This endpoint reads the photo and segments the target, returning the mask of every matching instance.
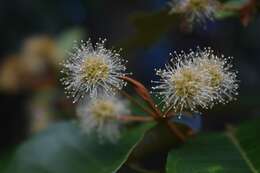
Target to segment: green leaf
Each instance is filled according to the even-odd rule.
[[[169,156],[167,166],[168,173],[234,173],[256,173],[260,171],[260,139],[256,136],[260,129],[259,125],[260,121],[254,121],[241,126],[237,131],[230,130],[226,133],[206,133],[199,136],[194,139],[192,139],[183,147],[181,149],[172,151]]]
[[[178,139],[169,129],[164,123],[158,123],[156,126],[150,129],[145,133],[143,137],[132,149],[126,160],[120,167],[117,171],[117,173],[165,173],[166,171],[165,166],[166,168],[166,163],[168,152],[173,149],[175,150],[179,148],[184,143]],[[175,124],[177,128],[185,134],[189,129],[183,125],[179,125]]]
[[[163,124],[158,124],[146,132],[144,136],[133,148],[131,147],[151,125],[135,128],[125,132],[120,141],[116,144],[111,144],[107,143],[101,144],[96,142],[96,137],[86,136],[82,134],[77,126],[71,123],[58,123],[46,131],[34,137],[19,148],[14,159],[10,165],[7,173],[68,173],[79,173],[83,172],[104,173],[111,173],[117,169],[117,173],[164,173],[167,169],[167,173],[256,173],[260,171],[260,161],[259,157],[260,153],[260,140],[257,133],[260,129],[259,124],[260,121],[255,121],[244,124],[236,130],[230,127],[227,133],[204,133],[197,137],[191,139],[184,145],[173,136]],[[167,167],[165,168],[167,156],[170,149],[174,149],[170,153],[167,160]],[[123,161],[130,148],[132,148],[124,162]]]
[[[1,173],[4,172],[4,171],[8,165],[10,161],[13,154],[13,147],[12,147],[8,149],[3,152],[2,153],[0,157],[0,171]]]
[[[232,133],[231,134],[233,138],[233,144],[236,140],[238,144],[238,146],[237,147],[243,157],[243,158],[247,163],[251,170],[251,172],[255,171],[256,172],[260,172],[260,140],[259,136],[260,128],[259,123],[260,125],[260,119],[252,121],[251,121],[248,123],[244,123],[244,124],[240,126],[240,128],[236,130]]]
[[[150,125],[134,128],[125,132],[119,142],[115,144],[98,142],[96,138],[92,136],[85,135],[75,124],[67,122],[55,124],[45,131],[35,136],[23,144],[18,150],[7,171],[7,173],[84,173],[88,172],[93,173],[109,173],[115,170],[125,157],[129,149],[133,146],[143,133]]]
[[[168,173],[234,173],[246,173],[250,171],[247,166],[244,162],[236,148],[234,147],[225,134],[221,134],[215,133],[217,134],[204,134],[188,142],[184,147],[179,150],[172,151],[170,155],[169,155],[167,167],[168,167]]]

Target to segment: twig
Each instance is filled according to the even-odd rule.
[[[166,119],[165,123],[170,130],[173,134],[174,135],[178,137],[182,142],[185,142],[186,140],[186,136],[172,123],[171,123],[167,120]]]
[[[163,122],[169,129],[173,135],[177,136],[177,137],[180,141],[185,142],[186,137],[185,136],[174,124],[169,122],[167,118],[162,116],[162,112],[156,107],[154,102],[150,94],[145,86],[139,82],[129,77],[120,77],[124,80],[130,83],[134,86],[134,88],[140,97],[143,98],[154,111],[155,112],[150,112],[150,114],[155,120],[159,122]],[[169,109],[166,113],[168,114],[170,111]],[[124,93],[122,94],[126,94],[128,93]]]
[[[140,108],[145,112],[150,115],[152,115],[154,119],[157,119],[157,117],[155,113],[147,108],[141,104],[130,95],[126,92],[122,90],[118,90],[121,94],[127,98],[134,104]]]
[[[127,122],[146,122],[153,121],[153,118],[149,117],[140,116],[134,115],[124,115],[117,118],[119,119],[117,120],[121,120]]]
[[[172,112],[172,108],[171,106],[168,110],[163,113],[163,117],[165,118],[169,117],[167,116]]]
[[[134,88],[140,97],[144,99],[148,104],[152,110],[153,110],[155,114],[156,112],[156,116],[153,117],[157,119],[160,118],[162,114],[160,110],[155,106],[155,103],[146,87],[142,84],[136,80],[126,76],[123,77],[120,77],[124,80],[132,84]]]

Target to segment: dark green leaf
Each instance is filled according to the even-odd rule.
[[[10,161],[13,154],[13,148],[10,148],[5,151],[3,152],[2,153],[0,157],[0,171],[1,173],[4,172],[4,171],[8,165]]]
[[[191,139],[182,149],[172,151],[169,156],[167,165],[168,173],[234,173],[256,173],[260,171],[260,139],[257,133],[260,129],[259,125],[260,121],[253,121],[255,122],[250,122],[243,125],[236,131],[232,129],[225,133],[210,133],[201,135],[195,139]]]
[[[249,169],[241,157],[239,153],[229,140],[225,134],[219,134],[205,134],[195,138],[190,141],[181,149],[172,151],[169,156],[167,165],[168,173],[234,173],[248,173]]]
[[[91,137],[82,133],[80,129],[74,124],[66,122],[55,124],[46,131],[33,137],[33,138],[23,144],[18,150],[13,161],[9,166],[8,173],[87,173],[85,172],[94,173],[109,173],[116,169],[125,157],[126,154],[136,141],[140,138],[147,127],[148,126],[135,128],[125,132],[120,140],[117,144],[105,143],[102,144],[97,141],[95,137]]]
[[[166,127],[164,123],[159,123],[154,127],[147,131],[144,136],[133,148],[130,153],[127,159],[123,164],[118,170],[117,173],[164,173],[166,172],[165,168],[167,159],[168,152],[173,149],[175,150],[179,148],[183,143],[170,131],[168,127]],[[186,133],[188,129],[181,125],[176,125],[182,132]]]
[[[233,133],[235,138],[239,144],[241,155],[245,154],[246,158],[243,159],[246,159],[248,162],[249,160],[248,164],[251,168],[253,170],[258,170],[256,171],[260,172],[260,139],[259,135],[260,129],[259,123],[260,125],[260,120],[255,120],[253,121],[248,122],[250,123],[246,123],[242,125],[241,125],[239,129]]]

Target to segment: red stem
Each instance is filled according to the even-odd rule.
[[[155,113],[147,108],[141,104],[130,95],[126,92],[122,90],[119,90],[120,93],[127,98],[134,104],[140,108],[145,112],[149,114],[150,115],[152,115],[155,120],[157,117]]]
[[[144,85],[137,81],[129,77],[125,77],[120,77],[124,80],[130,83],[134,86],[135,91],[137,92],[139,96],[145,100],[152,109],[154,112],[149,111],[151,116],[156,120],[156,121],[165,123],[165,124],[170,130],[173,134],[173,135],[177,136],[177,138],[183,142],[185,142],[186,137],[185,136],[174,124],[169,122],[168,119],[162,116],[162,112],[155,106],[155,103],[146,87]],[[169,109],[166,113],[167,116],[169,112],[170,114],[170,110]],[[126,93],[125,93],[125,94],[129,95]]]
[[[161,112],[155,105],[155,103],[146,87],[142,84],[139,82],[138,81],[126,76],[122,77],[120,77],[124,80],[130,83],[134,86],[134,88],[140,97],[144,99],[148,104],[152,110],[156,113],[157,117],[154,118],[156,118],[160,117],[162,113]]]
[[[139,116],[133,115],[123,115],[119,117],[118,118],[118,119],[126,122],[148,122],[154,120],[150,117]]]

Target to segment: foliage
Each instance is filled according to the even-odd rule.
[[[117,144],[105,143],[99,143],[95,136],[88,136],[82,133],[82,131],[74,124],[70,122],[61,122],[54,125],[45,131],[35,136],[18,148],[16,155],[9,166],[8,173],[43,173],[47,172],[54,173],[70,173],[74,172],[79,173],[84,173],[87,171],[92,172],[103,173],[112,172],[120,164],[131,147],[149,126],[146,126],[129,130],[125,132],[121,139]]]
[[[196,137],[190,139],[184,146],[171,135],[164,126],[158,125],[149,130],[133,149],[131,149],[125,162],[118,171],[126,173],[128,171],[139,173],[145,172],[150,173],[167,171],[169,173],[184,172],[195,173],[218,173],[233,172],[240,173],[253,172],[252,168],[260,172],[259,161],[259,146],[260,142],[256,132],[259,131],[258,121],[246,123],[236,130],[229,130],[225,133],[208,132]],[[129,131],[125,131],[120,141],[116,144],[102,143],[98,143],[95,137],[91,137],[85,136],[75,124],[67,122],[55,124],[46,131],[35,136],[18,148],[17,152],[9,167],[7,173],[54,173],[58,172],[69,173],[75,172],[79,173],[88,171],[98,173],[113,172],[123,160],[131,147],[142,135],[147,128],[151,127],[151,124],[141,127],[133,128]],[[170,148],[174,148],[170,153],[167,158],[167,154]],[[164,167],[167,160],[167,168]],[[167,135],[161,135],[163,133]]]

